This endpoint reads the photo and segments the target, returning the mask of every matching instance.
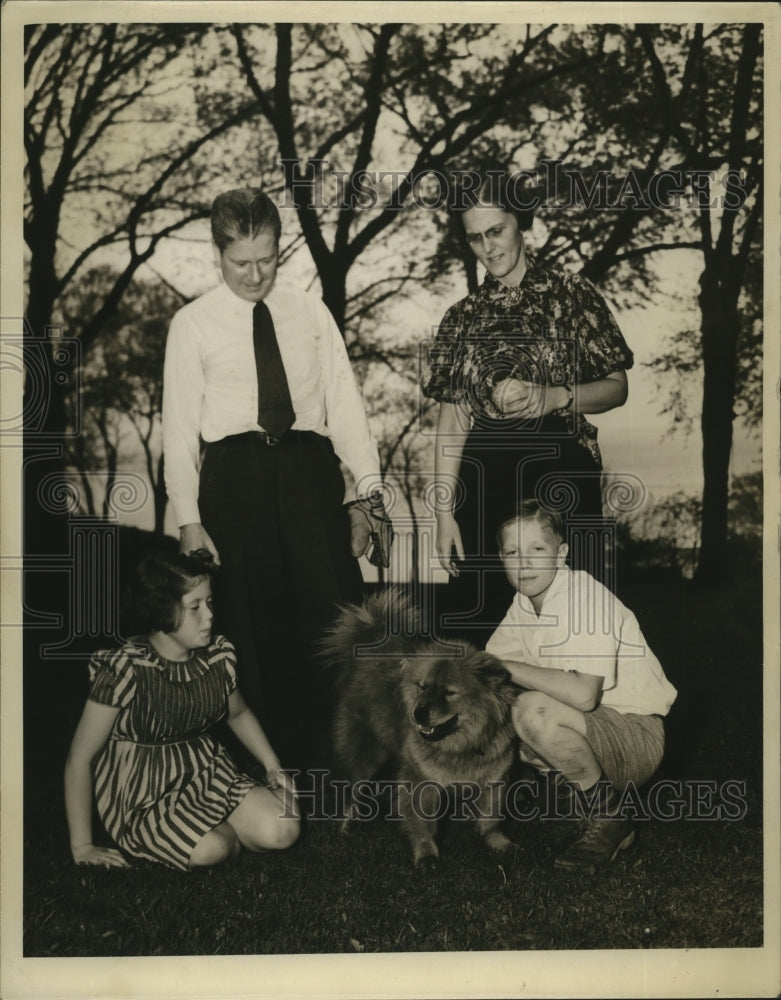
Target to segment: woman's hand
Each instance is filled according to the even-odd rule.
[[[90,865],[104,867],[112,867],[127,868],[132,867],[117,849],[97,847],[91,843],[70,849],[76,865]]]
[[[513,378],[507,378],[497,383],[492,392],[492,401],[504,416],[525,419],[534,419],[543,417],[566,404],[567,394],[563,387],[542,385]],[[560,394],[564,397],[561,401],[557,398]]]
[[[492,401],[498,410],[504,415],[516,415],[519,409],[525,405],[529,393],[528,389],[529,383],[516,378],[506,378],[496,383],[491,394]]]
[[[541,385],[510,378],[498,382],[492,392],[492,401],[503,416],[530,419],[540,418],[559,410],[568,409],[573,413],[596,414],[608,411],[624,404],[628,394],[628,385],[626,372],[620,369],[592,382],[572,384],[571,389],[574,394],[572,403],[569,403],[569,392],[565,385]]]
[[[203,549],[209,552],[213,557],[215,565],[220,565],[220,560],[216,547],[208,534],[200,522],[194,522],[180,527],[180,552],[188,555]]]
[[[436,517],[436,533],[435,546],[442,566],[450,576],[455,577],[459,576],[459,569],[455,559],[464,561],[464,552],[460,529],[454,515],[450,512],[439,512]],[[456,559],[452,556],[453,550],[455,550]]]

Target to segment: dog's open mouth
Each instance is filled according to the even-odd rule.
[[[428,725],[418,724],[418,729],[422,738],[428,741],[435,741],[439,740],[453,732],[456,728],[458,723],[458,713],[447,720],[434,726]]]

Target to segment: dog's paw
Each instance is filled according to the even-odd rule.
[[[439,859],[439,853],[436,845],[433,841],[414,844],[413,859],[416,867],[429,870],[437,867]]]
[[[519,846],[511,840],[504,834],[499,831],[494,830],[489,832],[484,835],[484,840],[491,850],[504,853],[511,853],[520,850]]]

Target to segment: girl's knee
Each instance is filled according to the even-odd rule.
[[[252,790],[229,818],[242,844],[250,851],[283,850],[292,846],[299,838],[301,826],[295,802],[285,796],[273,793],[268,789],[259,787]]]
[[[300,822],[296,819],[289,818],[280,820],[277,824],[274,834],[274,842],[273,849],[282,850],[292,847],[296,842],[300,835]]]
[[[243,839],[246,847],[250,850],[257,852],[269,850],[284,850],[290,848],[298,840],[300,833],[300,822],[293,818],[275,818],[273,820],[265,819]]]
[[[220,864],[238,855],[241,849],[241,845],[235,833],[229,824],[223,823],[206,834],[195,846],[189,859],[189,868],[208,867]]]

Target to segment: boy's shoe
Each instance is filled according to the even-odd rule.
[[[631,846],[635,838],[635,832],[631,821],[606,815],[591,818],[586,821],[580,837],[555,859],[554,866],[570,870],[579,870],[593,874],[603,865],[613,860],[619,852]]]

